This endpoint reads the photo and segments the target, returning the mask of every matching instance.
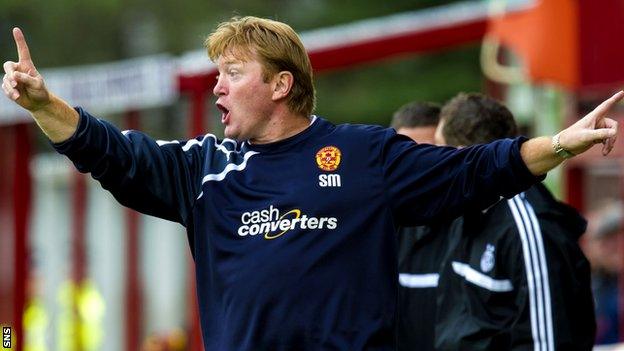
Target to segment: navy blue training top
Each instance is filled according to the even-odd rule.
[[[253,145],[218,139],[209,134],[186,141],[156,141],[137,131],[121,132],[108,122],[99,120],[77,107],[80,117],[78,129],[68,141],[54,145],[59,152],[68,156],[80,171],[89,173],[122,204],[144,213],[178,222],[185,226],[196,267],[197,290],[205,350],[392,350],[396,347],[397,257],[396,228],[400,225],[418,225],[446,217],[454,217],[467,208],[486,207],[504,196],[509,198],[537,181],[521,160],[519,146],[525,139],[509,139],[462,149],[417,144],[389,129],[362,125],[336,125],[317,117],[306,130],[290,138],[269,144]]]

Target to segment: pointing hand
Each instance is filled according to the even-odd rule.
[[[28,46],[22,32],[19,28],[13,28],[13,34],[18,53],[18,62],[6,61],[3,66],[5,73],[2,84],[2,88],[6,96],[24,108],[32,112],[39,110],[50,102],[50,94],[46,88],[44,80],[35,67],[31,58]]]

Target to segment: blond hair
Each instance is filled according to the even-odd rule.
[[[215,31],[208,36],[205,43],[210,59],[215,62],[221,56],[225,54],[231,54],[239,59],[246,60],[253,58],[253,54],[257,55],[263,67],[263,79],[267,82],[271,76],[281,71],[289,71],[294,77],[293,85],[287,99],[287,103],[291,111],[307,116],[311,114],[315,107],[315,90],[313,84],[313,76],[310,60],[299,37],[293,29],[285,23],[251,16],[241,18],[235,17],[228,21],[219,24]]]

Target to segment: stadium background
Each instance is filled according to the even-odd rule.
[[[210,131],[220,136],[219,115],[211,95],[215,72],[201,47],[204,37],[220,21],[237,14],[264,16],[288,22],[302,35],[315,69],[318,103],[316,113],[335,122],[388,124],[393,111],[411,100],[443,102],[460,91],[483,91],[507,102],[527,134],[551,134],[577,118],[624,83],[624,48],[616,42],[624,33],[624,0],[394,1],[333,2],[329,1],[213,1],[208,3],[189,1],[29,1],[5,0],[0,5],[0,50],[3,60],[15,60],[16,54],[10,30],[19,25],[25,32],[35,62],[55,93],[116,123],[121,128],[142,129],[158,139],[178,139]],[[191,263],[183,227],[123,209],[89,177],[76,172],[67,161],[54,153],[27,115],[4,98],[0,98],[0,223],[0,324],[12,327],[14,350],[75,350],[200,349]],[[547,183],[561,198],[587,213],[607,198],[622,198],[622,158],[624,147],[620,142],[612,156],[603,159],[597,152],[572,160],[550,174]],[[613,117],[620,118],[624,112],[620,107]]]

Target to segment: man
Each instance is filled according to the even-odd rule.
[[[619,325],[621,320],[619,290],[618,286],[623,264],[622,259],[623,236],[624,206],[620,201],[610,199],[602,203],[595,209],[589,212],[588,217],[589,225],[583,245],[583,249],[589,260],[592,271],[592,289],[594,297],[597,327],[596,336],[596,344],[613,344],[619,342]]]
[[[395,225],[422,225],[432,220],[456,215],[469,207],[484,208],[503,196],[510,197],[534,183],[540,176],[563,161],[562,152],[582,153],[598,142],[604,142],[603,153],[609,153],[615,140],[618,124],[604,115],[624,94],[619,92],[582,120],[558,134],[553,148],[552,137],[508,140],[461,150],[413,143],[390,129],[368,126],[335,125],[311,115],[315,101],[310,62],[298,35],[285,23],[245,16],[221,24],[207,39],[208,53],[220,71],[214,92],[227,139],[220,141],[210,134],[187,141],[157,142],[137,131],[119,132],[114,126],[68,104],[48,91],[31,58],[22,32],[13,29],[20,61],[4,63],[3,89],[8,97],[31,112],[32,116],[60,153],[67,155],[82,172],[90,172],[120,203],[146,213],[182,223],[186,228],[196,267],[196,281],[205,350],[271,350],[368,349],[389,350],[394,348],[397,283]]]
[[[447,246],[448,236],[448,225],[444,223],[437,223],[432,225],[411,227],[401,227],[398,232],[398,250],[399,288],[397,331],[397,350],[417,350],[422,351],[433,350],[435,324],[431,322],[435,319],[436,311],[435,298],[440,266]],[[434,144],[434,138],[439,119],[440,106],[429,102],[411,102],[401,107],[394,113],[391,124],[398,134],[406,135],[418,143]]]
[[[419,143],[434,144],[434,137],[439,118],[440,107],[436,104],[428,102],[411,102],[398,109],[393,115],[391,125],[398,133],[406,136]]]
[[[437,303],[438,307],[435,334],[436,349],[443,350],[592,350],[596,328],[591,289],[589,264],[578,245],[578,239],[585,231],[586,221],[572,208],[555,200],[543,185],[538,184],[510,199],[504,199],[484,210],[468,211],[452,230],[460,232],[450,244],[449,253],[440,272]],[[502,104],[481,94],[459,94],[443,107],[436,137],[438,143],[459,147],[485,143],[504,138],[516,137],[517,129],[513,116]]]

